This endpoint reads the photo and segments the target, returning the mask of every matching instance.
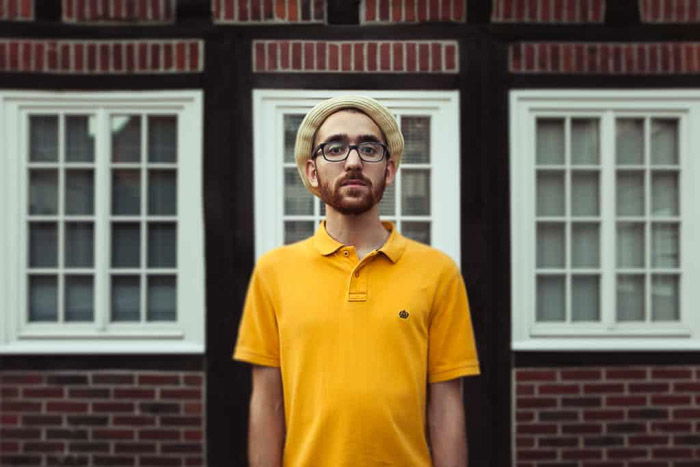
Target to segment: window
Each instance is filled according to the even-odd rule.
[[[5,133],[2,149],[3,221],[2,244],[0,298],[2,304],[0,350],[7,353],[86,352],[96,353],[171,352],[203,352],[204,336],[203,233],[201,187],[201,92],[184,91],[140,93],[59,93],[17,92],[0,93],[2,127]]]
[[[693,158],[700,148],[694,129],[700,125],[700,92],[659,91],[514,91],[511,95],[511,203],[513,348],[518,349],[663,349],[700,347],[700,322],[690,306],[700,298],[696,285],[700,278],[695,264],[700,260],[696,234],[699,220],[698,195],[691,184],[700,174],[698,161]]]
[[[296,131],[304,116],[317,102],[341,94],[362,94],[375,98],[387,106],[396,116],[405,139],[405,150],[395,182],[387,187],[380,205],[382,219],[394,222],[403,235],[444,250],[459,264],[460,255],[459,230],[459,121],[458,106],[459,96],[458,92],[336,91],[299,91],[255,90],[254,95],[254,110],[256,256],[282,244],[294,242],[311,236],[318,224],[325,217],[324,204],[306,190],[299,177],[294,158]]]

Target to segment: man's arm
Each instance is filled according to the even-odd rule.
[[[465,420],[462,393],[462,378],[458,378],[447,381],[429,384],[428,419],[430,442],[434,467],[466,467],[468,462],[467,457],[467,446]]]
[[[255,467],[278,467],[282,465],[283,451],[286,430],[285,425],[283,395],[282,380],[279,368],[253,365],[252,375],[253,385],[250,403],[248,444],[248,455],[250,466]]]

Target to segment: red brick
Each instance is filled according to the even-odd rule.
[[[516,408],[548,408],[557,406],[557,399],[553,398],[522,397],[518,397],[516,403]]]
[[[28,398],[62,398],[64,395],[64,391],[62,387],[25,387],[23,390],[23,397]]]
[[[668,410],[659,408],[646,408],[644,409],[630,409],[628,412],[628,418],[633,419],[664,419],[668,418]]]
[[[92,411],[96,413],[127,412],[134,412],[134,404],[130,402],[92,402]]]
[[[340,53],[341,71],[351,71],[352,67],[352,48],[351,44],[347,43],[342,43],[340,47]]]
[[[517,384],[516,387],[516,394],[520,396],[533,395],[535,394],[535,385],[527,384]]]
[[[406,44],[406,70],[409,72],[415,72],[418,70],[417,65],[418,60],[417,59],[417,44],[410,42]]]
[[[287,3],[287,18],[290,22],[294,22],[298,21],[299,17],[298,13],[298,7],[297,0],[288,0]]]
[[[163,53],[163,69],[167,71],[173,70],[175,59],[174,44],[170,43],[165,43],[161,45]]]
[[[161,457],[155,457],[141,456],[139,459],[139,465],[145,467],[161,467],[170,466],[177,467],[182,466],[182,459],[178,458]]]
[[[369,42],[367,45],[367,63],[366,67],[367,71],[376,71],[378,65],[377,61],[378,45],[376,42]]]
[[[535,417],[534,412],[526,411],[522,411],[520,410],[516,412],[515,418],[517,422],[523,422],[534,421]]]
[[[585,421],[604,420],[620,420],[624,419],[624,411],[620,410],[587,410],[583,412],[583,418]]]
[[[529,437],[516,437],[516,447],[519,448],[530,448],[535,447],[535,438]]]
[[[671,459],[690,459],[693,455],[693,450],[686,448],[656,448],[652,449],[651,456],[654,458],[662,459],[666,460]]]
[[[92,431],[92,439],[98,440],[107,439],[134,439],[134,431],[125,429],[96,429]]]
[[[25,426],[50,426],[61,425],[63,422],[63,418],[58,415],[26,415],[22,417],[22,424]]]
[[[178,42],[175,46],[176,66],[177,71],[184,71],[187,69],[186,62],[186,58],[187,51],[185,42]]]
[[[624,459],[647,458],[647,450],[639,448],[611,448],[606,450],[607,456],[612,459]]]
[[[0,416],[0,425],[2,426],[6,426],[19,425],[19,416],[17,415],[9,415],[3,414],[1,415]]]
[[[88,430],[62,429],[47,429],[46,432],[46,438],[49,439],[74,440],[88,440]]]
[[[291,46],[292,54],[291,52],[292,70],[302,70],[302,44],[297,41],[294,42],[292,42]]]
[[[453,12],[452,19],[456,21],[464,21],[466,18],[464,7],[466,2],[459,0],[453,0],[452,4],[453,6]]]
[[[39,412],[41,409],[41,402],[16,401],[18,402],[0,402],[0,413],[13,412]]]
[[[420,0],[416,1],[417,0],[406,0],[402,3],[404,3],[404,21],[409,22],[415,22],[416,18],[416,3],[420,3]]]
[[[430,67],[430,48],[429,44],[424,43],[420,43],[418,46],[418,67],[419,71],[423,71],[424,72],[429,71]]]
[[[45,409],[49,412],[61,412],[80,413],[84,413],[88,411],[88,404],[83,402],[65,401],[66,402],[58,401],[48,401]]]
[[[163,399],[202,399],[202,394],[201,390],[197,389],[160,389],[160,397]]]
[[[617,369],[606,369],[605,374],[605,378],[610,380],[627,379],[647,379],[647,369],[631,368],[619,368]]]
[[[593,394],[616,393],[620,393],[624,392],[624,385],[616,383],[601,383],[597,384],[585,384],[582,391],[586,394]]]
[[[249,19],[248,10],[248,6],[247,1],[239,1],[237,2],[238,6],[238,20],[241,21],[248,21]]]
[[[128,453],[141,454],[151,454],[156,452],[157,445],[154,443],[115,443],[114,448],[114,452],[117,454],[124,454]]]
[[[354,71],[365,71],[365,59],[364,55],[365,43],[354,43],[353,46],[353,67]]]
[[[28,442],[23,444],[23,451],[25,452],[32,453],[36,452],[47,453],[51,452],[53,453],[60,452],[64,452],[64,444],[61,442]]]
[[[314,70],[315,60],[314,54],[315,48],[315,44],[312,42],[304,42],[304,70]]]
[[[138,45],[138,63],[137,68],[141,70],[146,70],[148,67],[148,45],[143,43]],[[97,375],[92,377],[93,383],[98,384],[96,380]]]
[[[81,398],[79,399],[88,398],[109,398],[111,393],[110,389],[106,388],[69,388],[68,393],[69,398]]]
[[[673,410],[673,419],[681,419],[700,418],[700,408],[686,408],[682,409],[677,409]]]
[[[682,383],[674,383],[673,388],[673,392],[700,392],[700,382],[686,382]]]
[[[85,48],[82,43],[77,43],[79,44],[75,44],[74,51],[74,59],[75,63],[74,67],[76,72],[82,72],[85,70],[84,59],[84,54]]]
[[[539,420],[544,422],[549,421],[574,421],[578,420],[579,416],[578,411],[555,410],[553,411],[542,411],[538,412]]]
[[[647,400],[645,396],[610,396],[605,399],[607,406],[643,406],[646,404]]]
[[[203,412],[203,404],[199,403],[188,403],[183,405],[185,406],[183,408],[184,414],[191,415],[201,415]]]
[[[0,453],[4,454],[17,453],[20,451],[19,448],[20,444],[17,442],[5,441],[1,441],[0,444]]]
[[[176,430],[160,429],[151,429],[147,430],[138,430],[138,440],[180,440],[180,431],[175,429]]]
[[[602,404],[601,398],[597,397],[566,397],[561,399],[562,406],[567,407],[600,407]]]
[[[156,417],[142,416],[114,416],[112,419],[112,424],[116,426],[122,425],[129,426],[142,426],[155,425],[156,421]]]
[[[689,422],[652,422],[650,426],[651,432],[690,432],[692,428],[692,424]]]
[[[404,71],[404,63],[403,44],[399,42],[395,42],[393,45],[393,49],[392,53],[393,57],[393,71]]]
[[[575,450],[564,450],[561,455],[564,460],[575,460],[598,459],[602,459],[602,452],[598,450],[583,450],[577,449]]]
[[[570,424],[562,425],[562,432],[566,434],[598,434],[603,432],[603,426],[599,424],[587,423],[582,424]]]
[[[379,69],[382,71],[391,71],[391,44],[385,42],[379,43]]]
[[[518,424],[516,428],[516,432],[520,434],[555,434],[557,431],[557,425],[553,424]]]
[[[638,446],[663,445],[667,445],[669,442],[669,436],[664,436],[636,435],[628,437],[628,441],[629,445]]]
[[[4,441],[10,439],[28,440],[37,439],[41,438],[41,432],[39,429],[17,428],[0,428],[0,438]]]
[[[682,396],[660,395],[651,396],[651,405],[690,405],[691,401],[691,396]]]
[[[519,460],[552,460],[557,458],[557,451],[553,450],[535,449],[529,450],[518,450],[516,455]]]
[[[339,56],[339,46],[336,44],[329,44],[328,49],[328,69],[331,71],[335,71],[339,70],[340,63]]]
[[[155,389],[120,388],[114,388],[114,397],[117,399],[155,399]]]
[[[445,67],[446,71],[457,71],[457,65],[456,46],[449,44],[445,46]]]
[[[162,416],[160,422],[161,420],[161,426],[198,426],[202,425],[202,420],[200,417],[186,416]]]
[[[439,43],[431,43],[431,71],[442,71],[442,45]]]
[[[579,385],[571,385],[559,384],[555,385],[549,384],[550,385],[544,384],[539,386],[538,391],[539,394],[555,395],[560,394],[578,394],[580,389]]]
[[[92,461],[94,466],[113,466],[126,467],[135,465],[135,458],[126,456],[102,456],[94,455]]]

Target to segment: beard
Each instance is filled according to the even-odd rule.
[[[340,213],[346,215],[357,215],[365,213],[381,201],[386,186],[385,176],[382,176],[379,182],[375,185],[367,178],[362,176],[362,174],[357,172],[352,172],[338,180],[333,188],[332,182],[327,182],[319,177],[319,194],[322,201]],[[341,184],[349,180],[361,180],[367,186],[361,187],[343,187]]]

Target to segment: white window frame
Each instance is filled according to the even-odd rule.
[[[203,96],[200,90],[172,91],[78,92],[0,91],[0,179],[0,217],[3,227],[0,231],[0,303],[0,354],[53,354],[80,353],[100,354],[173,353],[203,353],[205,348],[205,296],[202,175]],[[97,159],[109,153],[110,139],[108,112],[143,114],[178,114],[177,205],[177,320],[173,322],[129,323],[110,323],[108,317],[109,297],[106,291],[95,288],[95,323],[61,323],[29,322],[27,310],[27,288],[26,256],[28,237],[25,217],[28,187],[27,165],[28,115],[37,112],[49,114],[72,113],[95,114],[98,129],[95,140],[96,172],[109,173],[108,159]],[[106,261],[99,262],[98,257],[109,257],[98,251],[99,246],[109,249],[105,238],[97,239],[97,225],[109,221],[109,216],[96,211],[95,275],[108,274]],[[108,201],[111,195],[95,173],[95,204]]]
[[[283,206],[284,194],[284,165],[283,115],[290,113],[306,114],[318,102],[338,95],[359,94],[374,98],[398,114],[430,116],[431,185],[431,245],[447,253],[459,266],[460,262],[460,147],[459,91],[390,91],[368,90],[289,90],[258,89],[253,91],[254,133],[255,250],[256,259],[267,251],[284,244]]]
[[[510,92],[510,178],[511,222],[512,350],[596,350],[603,351],[626,350],[683,350],[700,349],[700,314],[693,311],[700,297],[700,242],[698,238],[700,231],[700,192],[692,183],[700,179],[700,130],[700,90],[515,90]],[[614,134],[604,129],[613,125],[614,115],[674,117],[679,119],[679,163],[681,170],[679,183],[681,276],[679,304],[681,316],[679,322],[640,323],[615,323],[613,307],[615,291],[613,279],[615,251],[605,251],[606,226],[614,225],[615,217],[601,212],[602,241],[601,248],[601,323],[536,323],[535,316],[535,201],[535,141],[537,117],[601,116],[601,153],[614,151]],[[601,204],[614,195],[614,179],[601,181]]]

